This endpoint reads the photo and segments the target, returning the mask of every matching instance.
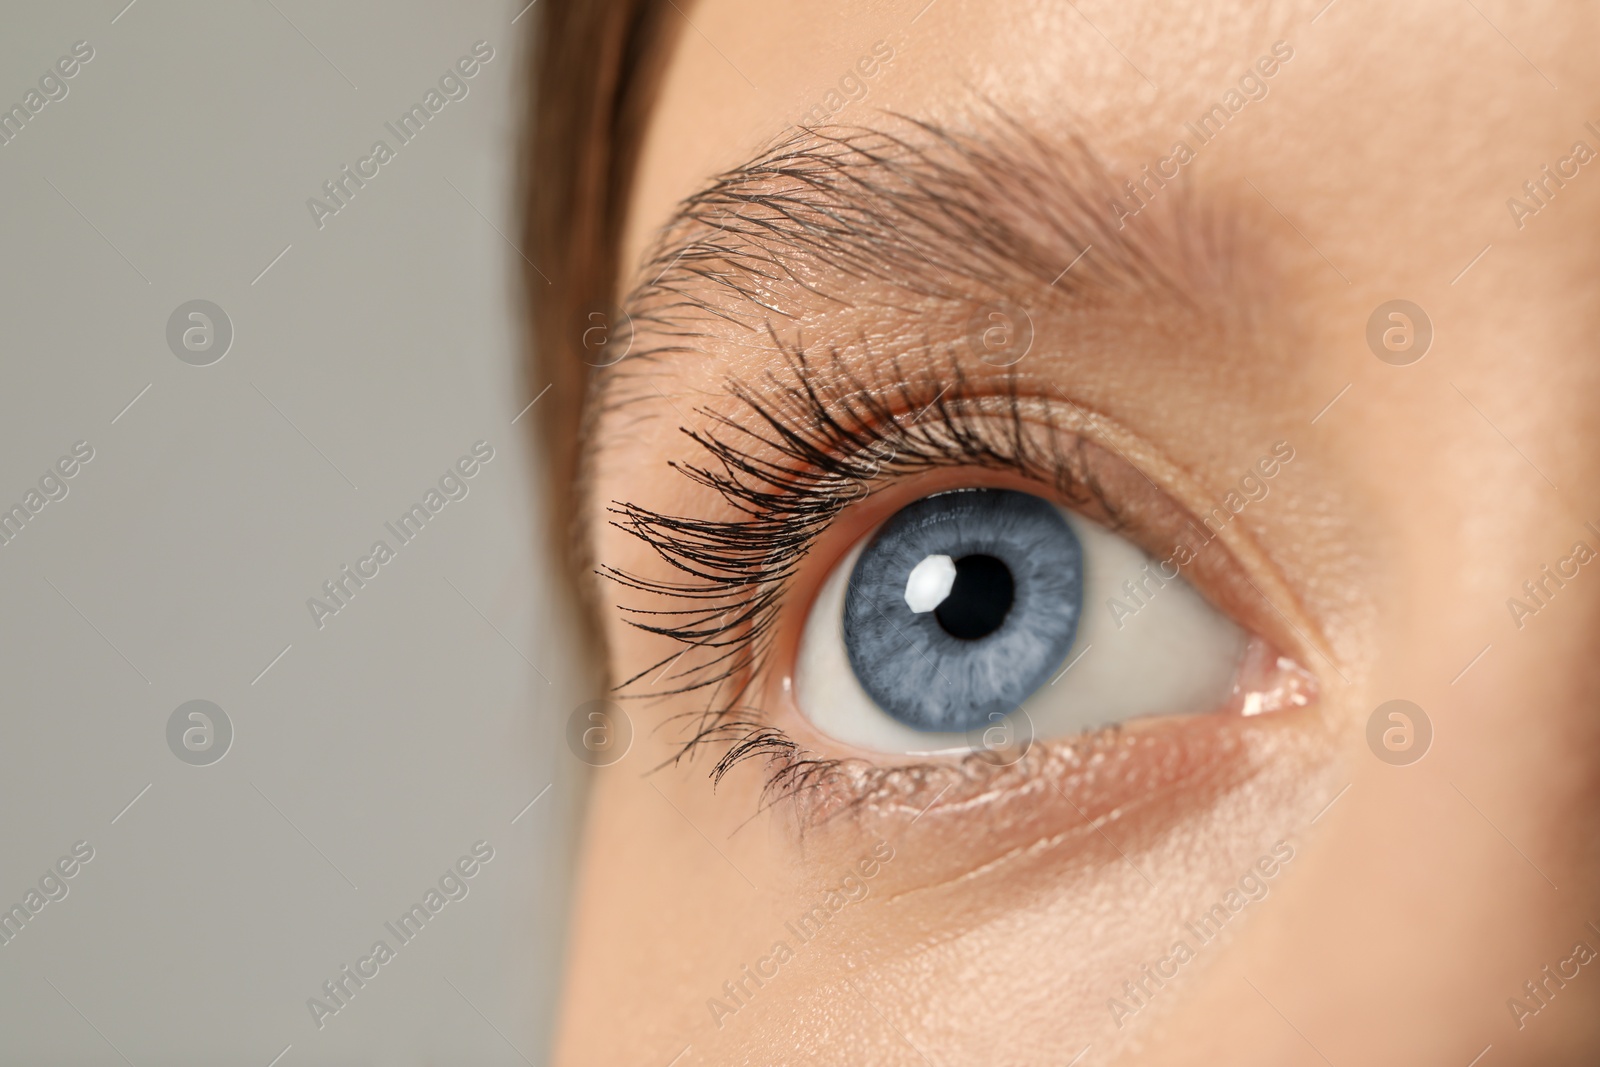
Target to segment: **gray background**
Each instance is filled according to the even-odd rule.
[[[86,1064],[543,1063],[548,1036],[579,767],[561,740],[568,710],[594,693],[541,541],[540,492],[528,445],[539,383],[522,381],[513,175],[523,68],[521,1],[328,5],[309,0],[233,3],[107,0],[0,7],[0,106],[10,108],[80,39],[96,55],[0,154],[0,507],[10,508],[79,439],[96,455],[0,554],[0,908],[10,908],[79,839],[96,855],[0,954],[0,1061]],[[496,857],[320,1031],[305,1002],[372,943],[479,838]],[[470,85],[319,231],[305,202],[386,132],[479,39],[496,51]],[[497,456],[320,631],[305,601],[386,532],[480,438]],[[211,367],[186,365],[166,345],[168,315],[193,298],[218,303],[234,324],[232,350]],[[165,740],[168,716],[191,699],[215,701],[233,722],[232,749],[209,767],[180,762]]]

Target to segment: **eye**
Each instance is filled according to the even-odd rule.
[[[1219,709],[1230,700],[1252,639],[1248,633],[1208,603],[1169,561],[1156,562],[1135,544],[1040,497],[1016,490],[979,488],[936,493],[902,508],[845,555],[823,583],[804,625],[795,662],[795,700],[817,730],[839,742],[876,752],[923,753],[970,750],[970,735],[1022,710],[1032,736],[1042,738],[1102,727],[1145,716],[1185,714]]]

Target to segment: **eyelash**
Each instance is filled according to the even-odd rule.
[[[737,380],[729,384],[730,395],[754,418],[753,429],[726,415],[699,408],[711,429],[682,431],[710,456],[706,464],[670,464],[690,480],[717,493],[739,517],[721,520],[669,515],[620,501],[608,508],[614,526],[639,539],[684,578],[657,581],[603,565],[598,573],[627,589],[675,601],[679,607],[649,609],[619,605],[631,625],[684,646],[618,684],[619,695],[640,698],[710,690],[705,709],[685,712],[692,728],[673,763],[712,745],[724,749],[709,774],[717,783],[744,760],[764,759],[767,772],[762,807],[816,788],[838,777],[844,761],[808,756],[788,734],[742,702],[765,667],[790,587],[814,544],[842,510],[895,479],[939,468],[960,467],[1014,472],[1050,486],[1067,506],[1092,506],[1116,528],[1118,515],[1079,451],[1085,440],[1047,424],[1040,435],[1031,407],[1025,422],[1018,379],[1004,378],[999,391],[975,393],[952,358],[943,377],[931,372],[907,375],[891,364],[893,387],[881,395],[832,358],[821,375],[803,350],[787,349],[784,376],[769,372],[759,389]],[[925,776],[929,767],[877,768],[878,782],[858,782],[845,801],[862,801],[897,775]],[[671,671],[676,686],[639,693],[643,680]]]

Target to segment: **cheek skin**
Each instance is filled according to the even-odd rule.
[[[735,772],[714,798],[703,782],[657,783],[673,800],[670,805],[632,774],[604,773],[600,810],[625,811],[630,824],[592,864],[584,896],[588,910],[605,914],[606,963],[576,955],[575,985],[606,986],[611,1004],[630,990],[651,1002],[657,1046],[682,1038],[712,1062],[743,1062],[799,1040],[804,1047],[824,1048],[842,1033],[877,1047],[867,1062],[901,1063],[907,1051],[879,1011],[941,1052],[938,1062],[980,1062],[999,1045],[1018,1052],[1017,1035],[1034,1033],[1047,1062],[1066,1062],[1090,1039],[1107,1048],[1117,1037],[1104,1001],[1140,964],[1163,956],[1192,914],[1191,901],[1217,899],[1281,836],[1293,841],[1331,792],[1329,775],[1310,773],[1318,754],[1302,731],[1251,725],[1217,747],[1205,744],[1173,759],[1192,761],[1192,776],[1115,818],[1080,790],[1082,815],[1058,795],[984,798],[923,814],[887,805],[827,824],[795,850],[785,830],[756,823],[737,828],[760,785],[755,776]],[[792,923],[820,903],[836,872],[867,854],[876,840],[887,841],[894,853],[866,883],[869,891],[801,945]],[[718,1030],[704,1003],[777,939],[795,948],[795,959]],[[653,890],[628,873],[660,863],[681,880],[666,911]],[[1281,815],[1272,831],[1240,833],[1264,807]],[[716,854],[688,823],[694,822],[723,854]]]

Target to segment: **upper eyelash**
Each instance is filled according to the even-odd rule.
[[[715,520],[663,514],[633,503],[615,502],[609,509],[613,525],[641,540],[682,578],[651,579],[603,565],[598,573],[628,589],[673,599],[682,606],[663,608],[620,607],[633,627],[673,639],[683,646],[619,683],[621,694],[643,697],[708,691],[705,708],[687,713],[693,727],[675,760],[713,742],[727,746],[710,773],[717,782],[745,759],[764,758],[769,766],[763,804],[822,782],[839,768],[839,760],[814,758],[743,701],[767,661],[787,589],[817,538],[844,508],[893,477],[954,466],[1013,471],[1048,484],[1069,504],[1094,504],[1114,518],[1113,508],[1075,447],[1064,447],[1062,433],[1027,433],[1016,377],[976,395],[953,358],[943,381],[931,371],[907,376],[891,361],[893,386],[882,395],[851,373],[834,352],[824,375],[816,372],[804,350],[784,346],[786,379],[769,371],[760,389],[734,380],[728,392],[753,418],[752,425],[700,408],[712,428],[681,430],[710,457],[704,464],[671,463],[683,476],[718,493],[739,517]],[[644,678],[669,672],[676,685],[639,693]]]

